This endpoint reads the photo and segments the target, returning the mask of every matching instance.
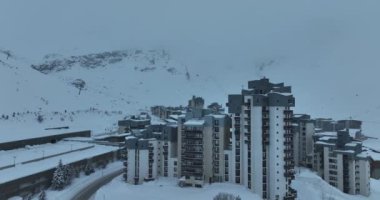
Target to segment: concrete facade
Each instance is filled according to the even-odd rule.
[[[225,150],[228,145],[226,140],[229,134],[229,120],[228,116],[219,114],[210,114],[212,111],[204,109],[198,106],[191,107],[186,115],[179,118],[178,123],[178,161],[180,161],[180,165],[178,167],[180,177],[184,177],[184,184],[187,185],[202,187],[204,183],[219,182],[225,182]],[[196,105],[194,102],[188,105]]]
[[[295,102],[294,98],[291,94],[291,88],[282,83],[278,84],[274,84],[265,79],[248,82],[248,90],[242,90],[241,94],[235,95],[229,95],[228,110],[232,118],[232,150],[230,164],[232,168],[232,182],[245,185],[249,189],[259,195],[264,199],[296,199],[296,191],[290,187],[291,180],[294,179],[293,131],[292,122],[292,112],[290,108],[295,106]]]
[[[342,192],[350,194],[358,194],[366,196],[369,196],[370,192],[370,158],[366,153],[362,151],[362,144],[353,140],[348,131],[338,131],[336,136],[315,136],[315,142],[313,169],[317,171],[318,175],[322,177],[326,182],[342,191]]]
[[[309,115],[293,115],[294,135],[294,157],[295,165],[298,166],[302,166],[310,168],[312,168],[313,156],[313,136],[315,132],[315,130],[314,121],[312,120],[311,119]]]

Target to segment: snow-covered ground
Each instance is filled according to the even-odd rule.
[[[56,144],[48,144],[29,147],[8,151],[4,151],[0,152],[0,159],[2,164],[10,164],[12,165],[15,160],[16,164],[15,167],[11,167],[1,170],[0,171],[0,183],[9,182],[7,181],[13,180],[43,171],[55,168],[61,159],[63,164],[64,164],[73,162],[99,155],[109,152],[115,151],[119,148],[110,146],[96,145],[89,145],[84,143],[78,142],[69,142],[63,141]],[[21,163],[27,161],[34,159],[39,159],[44,156],[46,157],[49,155],[56,154],[59,153],[64,153],[66,154],[59,155],[28,163]],[[73,147],[73,150],[84,148],[82,150],[69,152]]]
[[[120,161],[119,163],[118,161],[113,163],[108,164],[106,168],[104,169],[96,169],[95,173],[88,175],[90,176],[86,176],[82,173],[81,176],[82,177],[73,179],[72,183],[63,190],[61,191],[56,191],[50,190],[50,189],[46,191],[46,195],[47,199],[62,200],[71,200],[76,195],[96,180],[113,173],[123,168],[123,166]]]
[[[296,179],[292,182],[292,186],[297,190],[298,194],[298,199],[319,200],[323,199],[342,200],[376,200],[380,199],[380,180],[371,179],[371,194],[368,198],[360,195],[350,195],[346,194],[331,186],[313,172],[307,169],[301,168],[299,173],[296,175]]]
[[[92,199],[95,200],[110,200],[133,199],[139,199],[143,200],[147,199],[164,200],[173,200],[177,199],[186,200],[209,200],[221,192],[232,193],[230,194],[238,195],[244,200],[260,200],[261,198],[242,186],[228,183],[217,183],[209,185],[206,185],[202,188],[196,188],[190,187],[182,188],[177,185],[177,179],[161,178],[152,182],[148,182],[141,185],[132,185],[124,182],[122,176],[119,176],[111,182],[100,189],[97,192]]]
[[[130,199],[150,199],[165,200],[178,199],[178,198],[186,200],[210,200],[217,194],[220,192],[225,192],[240,196],[243,200],[254,199],[260,199],[257,195],[244,188],[243,186],[229,183],[217,183],[210,185],[206,185],[202,188],[182,188],[177,186],[177,180],[175,179],[161,178],[155,181],[142,184],[143,185],[132,185],[124,182],[122,176],[119,176],[110,183],[99,189],[92,199],[95,200],[119,200],[127,198]],[[300,173],[296,175],[296,178],[292,184],[294,188],[298,191],[298,199],[302,200],[306,199],[311,200],[332,199],[337,200],[376,200],[380,199],[380,180],[371,180],[371,195],[368,197],[357,195],[351,195],[345,194],[330,185],[324,181],[314,173],[307,169],[302,168]]]

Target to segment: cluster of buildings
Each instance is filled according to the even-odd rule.
[[[265,199],[296,199],[298,193],[290,185],[295,176],[295,166],[301,166],[311,168],[328,183],[346,193],[368,196],[370,192],[370,158],[363,149],[360,140],[363,136],[361,132],[361,122],[354,120],[334,121],[330,119],[312,119],[309,115],[293,113],[292,109],[295,105],[295,99],[292,94],[290,86],[286,86],[282,83],[277,84],[271,83],[267,78],[248,82],[248,89],[244,89],[238,94],[228,95],[227,112],[220,104],[214,103],[206,107],[203,99],[199,97],[194,97],[190,99],[187,107],[170,107],[156,106],[151,108],[152,117],[145,113],[119,122],[119,131],[126,136],[125,147],[122,153],[125,168],[124,173],[125,180],[132,184],[138,184],[161,177],[174,177],[178,178],[180,186],[188,186],[201,187],[206,183],[221,182],[229,182],[243,185],[250,190]]]

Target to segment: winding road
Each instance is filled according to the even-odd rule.
[[[73,200],[86,200],[90,199],[97,190],[101,187],[109,182],[113,179],[123,173],[123,169],[121,169],[106,175],[96,180],[76,194],[72,199]]]

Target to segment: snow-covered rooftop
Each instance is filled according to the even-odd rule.
[[[330,145],[335,146],[335,144],[333,144],[321,141],[317,141],[316,143],[315,141],[315,144],[326,145]]]
[[[177,121],[172,119],[166,119],[164,120],[168,123],[177,123]]]
[[[130,135],[126,137],[125,136],[125,140],[136,139],[136,137],[131,135]]]
[[[180,115],[176,115],[172,114],[173,115],[169,115],[169,119],[170,118],[177,120],[178,120],[179,116]]]
[[[154,125],[164,125],[167,123],[165,121],[155,116],[152,116],[151,120],[151,124]]]
[[[318,139],[321,141],[327,141],[336,137],[326,136],[324,136]]]
[[[315,133],[316,136],[337,136],[337,132],[318,132],[320,133]]]
[[[213,114],[212,116],[218,119],[222,119],[226,117],[225,115],[217,114]]]
[[[4,143],[9,142],[22,140],[34,138],[43,137],[47,136],[64,134],[74,132],[81,131],[83,130],[75,130],[71,129],[67,130],[68,129],[60,130],[46,130],[44,129],[33,131],[21,133],[16,131],[14,133],[11,129],[9,130],[0,132],[0,143]]]
[[[359,142],[349,142],[351,143],[346,143],[345,146],[354,147],[355,147],[359,144],[361,143]]]
[[[184,124],[184,125],[189,126],[202,126],[206,123],[205,122],[204,120],[200,120],[193,119],[186,121]]]
[[[64,141],[52,144],[41,145],[24,148],[8,151],[4,151],[0,152],[0,162],[4,165],[11,165],[15,162],[15,166],[0,170],[0,183],[2,183],[17,179],[43,171],[55,168],[60,160],[65,164],[74,162],[109,152],[118,150],[117,147],[99,145],[82,143],[83,142],[71,142]],[[46,158],[35,162],[24,163],[26,162],[42,158]]]
[[[334,150],[334,152],[339,153],[348,153],[353,154],[356,152],[353,150]]]

